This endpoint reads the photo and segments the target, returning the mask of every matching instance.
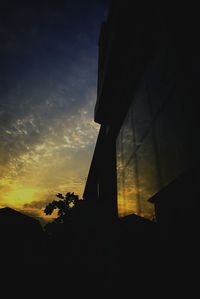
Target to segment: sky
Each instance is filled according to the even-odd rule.
[[[98,41],[101,23],[106,19],[107,14],[108,0],[56,1],[12,1],[6,0],[0,2],[0,208],[7,206],[20,210],[39,219],[51,220],[43,213],[44,206],[55,198],[56,193],[76,192],[81,199],[86,180],[99,128],[99,125],[94,122],[94,107],[96,99],[97,72],[98,66]]]

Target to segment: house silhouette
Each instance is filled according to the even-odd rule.
[[[7,258],[7,261],[17,262],[21,262],[34,263],[42,250],[43,235],[43,231],[39,221],[33,218],[15,210],[9,207],[5,207],[0,209],[0,226],[1,256]]]

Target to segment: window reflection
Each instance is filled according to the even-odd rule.
[[[152,195],[158,191],[157,177],[156,168],[154,147],[152,135],[148,132],[151,130],[151,121],[150,108],[147,95],[144,86],[141,86],[138,93],[133,102],[129,110],[126,118],[122,126],[117,139],[117,166],[118,188],[118,215],[123,216],[134,213],[148,218],[152,219],[154,214],[154,206],[147,201]]]
[[[132,155],[128,162],[123,158],[124,156],[120,153],[125,152],[123,147],[126,147],[126,143],[122,141],[122,136],[120,131],[117,141],[117,167],[118,189],[118,213],[119,217],[134,213],[147,218],[152,219],[154,215],[154,208],[152,204],[148,202],[149,198],[158,191],[157,175],[155,165],[155,155],[154,151],[152,135],[150,133],[141,146],[137,151],[134,151],[135,155]]]
[[[154,209],[152,204],[148,202],[148,199],[158,191],[158,181],[156,165],[156,161],[152,132],[150,132],[139,149],[137,153],[138,167],[138,177],[140,188],[140,196],[141,212],[141,216],[143,216],[147,218],[152,218],[153,212],[154,214]]]
[[[135,213],[148,218],[152,219],[154,214],[154,210],[152,205],[148,201],[154,194],[158,192],[189,167],[191,159],[191,144],[196,137],[190,124],[194,122],[188,111],[190,104],[187,108],[188,99],[176,93],[175,86],[176,82],[175,56],[169,54],[170,61],[166,60],[165,51],[161,51],[160,55],[150,64],[143,77],[140,81],[140,85],[134,98],[125,120],[122,126],[117,139],[117,165],[118,187],[118,212],[120,217],[131,213]],[[188,122],[184,121],[187,117]]]
[[[132,107],[131,107],[124,122],[124,124],[121,129],[120,135],[121,143],[121,155],[123,155],[123,160],[126,164],[133,154],[134,150],[134,138],[132,120]]]
[[[131,159],[124,169],[118,170],[118,212],[119,216],[123,216],[134,213],[139,214],[138,189],[136,179],[136,177],[134,173],[134,166],[133,159]]]

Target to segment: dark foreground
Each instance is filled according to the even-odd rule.
[[[86,294],[95,298],[118,295],[122,294],[124,298],[134,297],[140,299],[143,295],[163,297],[167,295],[170,299],[172,290],[181,293],[187,289],[192,293],[195,289],[198,267],[198,243],[194,238],[190,240],[177,236],[172,239],[164,240],[160,237],[156,223],[144,219],[135,215],[128,216],[111,224],[94,212],[90,216],[73,220],[56,235],[52,237],[47,236],[38,227],[37,236],[33,234],[33,240],[27,236],[16,232],[11,236],[11,231],[6,234],[1,233],[1,277],[2,287],[6,287],[6,292],[24,293],[30,296],[35,295],[46,298],[50,295],[63,296],[70,298],[72,295],[85,297]]]

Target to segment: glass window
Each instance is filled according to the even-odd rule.
[[[119,217],[134,213],[138,214],[139,209],[138,204],[137,178],[135,173],[134,150],[134,132],[132,124],[131,113],[131,109],[128,113],[117,139],[117,177],[118,199],[118,213]]]
[[[134,150],[134,139],[133,132],[132,119],[132,115],[131,113],[132,109],[130,109],[127,115],[123,125],[120,132],[121,148],[121,155],[123,156],[122,160],[123,160],[125,164],[130,159],[133,154]]]
[[[137,107],[135,100],[130,108],[126,118],[119,133],[117,140],[117,163],[118,195],[118,213],[119,217],[134,213],[151,219],[152,219],[154,214],[154,207],[148,200],[158,189],[157,182],[157,178],[155,158],[152,136],[147,133],[151,128],[148,120],[143,126],[142,119],[145,121],[145,117],[148,113],[146,115],[141,113],[146,109],[141,100]],[[141,127],[143,130],[143,141],[141,137],[140,147],[135,141],[135,131],[137,136],[142,136]],[[139,111],[141,114],[141,121],[138,116],[139,123],[134,126],[135,114]],[[138,106],[140,109],[136,110]],[[146,131],[142,128],[146,128]],[[150,137],[145,136],[146,134]]]
[[[152,218],[152,217],[154,213],[154,209],[153,205],[147,200],[150,198],[156,193],[157,193],[159,188],[158,183],[158,177],[156,160],[154,143],[153,140],[152,132],[150,130],[150,133],[146,137],[143,142],[143,143],[137,152],[138,174],[139,187],[140,195],[140,204],[141,216],[148,218]]]
[[[123,216],[134,213],[139,214],[138,190],[137,186],[136,177],[134,171],[134,166],[133,159],[131,159],[127,165],[120,171],[118,171],[118,214],[120,217]]]
[[[194,108],[188,99],[188,95],[184,95],[182,91],[182,86],[178,85],[176,66],[176,58],[174,53],[168,54],[169,49],[164,49],[149,66],[140,82],[141,82],[118,136],[117,141],[117,165],[118,187],[118,208],[119,216],[123,216],[131,213],[135,213],[147,218],[152,219],[154,215],[154,206],[147,200],[178,176],[190,166],[191,161],[197,159],[199,147],[197,146],[191,150],[191,146],[197,139],[195,130],[198,126],[197,119],[193,120],[194,116]]]

